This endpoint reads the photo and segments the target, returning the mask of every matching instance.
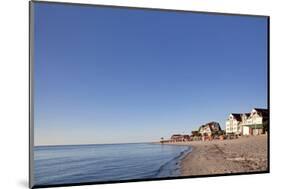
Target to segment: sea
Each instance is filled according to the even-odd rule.
[[[165,177],[176,177],[180,175],[180,160],[188,153],[192,150],[191,147],[187,146],[147,143],[133,143],[129,144],[103,144],[81,145],[38,146],[34,147],[34,185],[41,185],[71,184],[75,183],[104,182],[138,179],[149,179]]]

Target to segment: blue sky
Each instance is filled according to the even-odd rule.
[[[218,121],[225,129],[225,120],[230,112],[248,112],[254,107],[267,107],[267,20],[263,17],[232,16],[177,12],[97,7],[73,6],[57,4],[35,3],[34,56],[35,98],[35,145],[66,144],[114,143],[156,141],[162,136],[166,138],[175,133],[189,133],[205,123],[211,121]]]

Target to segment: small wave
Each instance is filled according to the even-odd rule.
[[[167,162],[161,165],[157,171],[156,170],[155,176],[158,177],[162,177],[179,176],[180,174],[179,170],[180,168],[180,162],[186,155],[192,151],[192,149],[190,146],[189,148],[179,153],[180,154],[176,156]]]

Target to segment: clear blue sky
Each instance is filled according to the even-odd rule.
[[[35,3],[35,50],[34,54],[35,74],[35,145],[60,144],[111,143],[156,141],[162,136],[166,138],[175,133],[189,133],[205,123],[211,121],[218,121],[225,129],[225,120],[230,112],[248,112],[255,107],[267,107],[267,19],[262,17],[229,16],[194,13],[172,12],[96,7],[74,6],[54,4]]]

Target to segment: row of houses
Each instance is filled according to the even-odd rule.
[[[215,122],[213,121],[200,126],[198,130],[194,131],[191,132],[191,135],[175,134],[171,136],[170,140],[166,140],[165,142],[183,142],[193,140],[204,140],[204,138],[213,136],[214,135],[220,135],[222,132],[220,125],[218,122]]]
[[[173,142],[183,142],[191,140],[190,139],[190,135],[175,134],[171,136],[170,141]]]
[[[226,121],[226,134],[247,135],[257,135],[261,134],[266,133],[268,128],[268,124],[269,114],[267,109],[254,108],[251,112],[247,113],[231,113]]]
[[[226,129],[222,130],[219,123],[213,121],[200,126],[198,130],[192,131],[190,135],[176,134],[172,135],[170,139],[165,142],[181,142],[193,140],[203,140],[207,137],[217,137],[223,135],[241,135],[239,136],[246,135],[258,135],[266,133],[268,128],[268,124],[269,114],[267,109],[254,108],[251,112],[247,113],[231,113],[226,121]]]

